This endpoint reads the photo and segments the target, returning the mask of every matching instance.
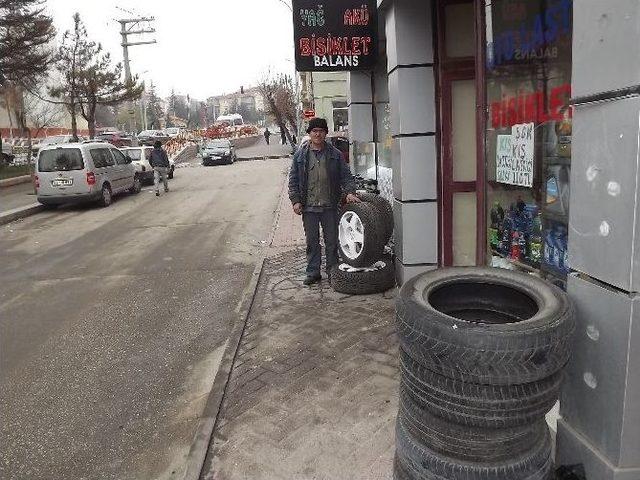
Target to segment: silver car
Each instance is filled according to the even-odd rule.
[[[115,147],[107,143],[72,143],[48,146],[41,149],[38,156],[35,179],[38,201],[44,205],[55,205],[95,201],[106,207],[112,203],[113,196],[124,192],[139,193],[141,189],[140,179],[131,160]]]

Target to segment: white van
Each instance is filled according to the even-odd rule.
[[[38,201],[44,205],[55,205],[96,201],[105,207],[111,205],[113,196],[127,191],[138,194],[141,189],[141,183],[134,166],[129,158],[111,144],[94,142],[92,143],[75,143],[47,146],[39,151],[35,179]]]

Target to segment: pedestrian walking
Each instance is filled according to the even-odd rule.
[[[326,142],[328,128],[326,120],[322,118],[312,118],[306,131],[310,136],[310,141],[299,148],[294,156],[289,174],[289,196],[295,213],[302,216],[306,240],[307,267],[304,285],[310,285],[321,280],[321,261],[320,230],[321,226],[325,245],[326,269],[328,277],[333,266],[338,263],[338,206],[344,196],[347,203],[361,202],[355,194],[356,188],[355,181],[339,150]]]
[[[165,193],[169,191],[168,184],[168,173],[170,165],[167,153],[162,147],[161,141],[155,141],[153,150],[152,150],[149,162],[154,171],[154,183],[156,196],[160,196],[159,185],[161,179],[164,186],[164,191]]]
[[[264,135],[267,145],[269,145],[270,141],[271,132],[270,132],[268,128],[266,128],[264,134]]]
[[[281,140],[281,144],[286,146],[287,140],[284,128],[281,127],[280,130]]]

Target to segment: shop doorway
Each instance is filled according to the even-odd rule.
[[[476,58],[477,46],[476,5],[472,0],[445,0],[437,3],[438,63],[440,122],[440,265],[445,266],[468,266],[484,264],[484,193],[483,188],[484,168],[481,128],[482,118],[482,93],[477,81],[479,68]]]

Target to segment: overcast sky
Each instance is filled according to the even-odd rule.
[[[117,8],[121,7],[140,16],[155,16],[155,34],[131,36],[129,42],[155,38],[158,44],[129,47],[132,74],[138,74],[147,82],[153,80],[160,96],[167,96],[174,87],[177,93],[190,94],[193,98],[204,100],[210,96],[239,90],[240,86],[253,86],[268,70],[293,73],[293,40],[291,11],[278,0],[91,0],[81,2],[75,0],[47,0],[47,8],[52,16],[59,35],[72,27],[72,16],[77,10],[86,26],[90,38],[101,43],[115,61],[123,61],[119,19],[131,18],[130,14]]]

